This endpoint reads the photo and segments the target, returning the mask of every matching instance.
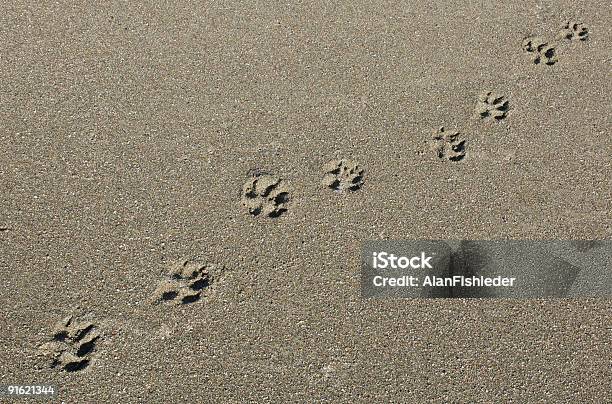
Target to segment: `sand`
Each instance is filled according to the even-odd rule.
[[[0,384],[55,384],[64,402],[604,402],[610,400],[612,327],[609,299],[506,300],[454,299],[363,300],[359,292],[359,262],[363,242],[382,239],[610,239],[612,223],[610,77],[612,10],[606,1],[565,1],[313,2],[151,2],[145,5],[114,1],[92,7],[87,1],[2,2],[0,31]]]

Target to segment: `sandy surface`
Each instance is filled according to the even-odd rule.
[[[534,1],[518,2],[479,1],[397,2],[335,1],[297,4],[257,1],[196,2],[174,6],[113,1],[93,8],[88,2],[39,2],[2,2],[0,29],[0,384],[55,384],[65,402],[243,402],[247,401],[442,402],[604,402],[610,399],[612,338],[609,300],[361,300],[359,288],[359,264],[362,242],[377,239],[610,239],[612,235],[610,80],[612,10],[606,1]],[[323,184],[327,162],[343,159],[365,170],[358,190],[335,192]],[[274,198],[262,198],[265,213],[251,216],[243,187],[261,171],[275,178]],[[534,64],[534,52],[524,51],[523,40],[539,36],[543,53],[554,47],[554,65]],[[555,39],[567,19],[588,26],[588,40]],[[489,91],[504,97],[497,105],[484,120],[478,114],[478,96]],[[86,344],[82,370],[65,371],[76,363],[62,354]],[[179,303],[197,280],[206,283],[191,303]],[[156,303],[161,293],[175,290],[176,298]],[[441,126],[446,129],[441,141],[432,140]],[[281,206],[277,218],[265,216]]]

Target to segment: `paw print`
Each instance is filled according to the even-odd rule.
[[[465,145],[466,141],[461,137],[460,133],[456,131],[448,132],[445,131],[444,127],[440,127],[438,131],[434,134],[433,139],[432,148],[435,152],[438,158],[456,162],[461,160],[466,156]]]
[[[589,36],[589,29],[585,24],[577,22],[571,21],[566,21],[558,35],[559,40],[560,39],[586,41]]]
[[[489,119],[501,120],[506,117],[509,109],[509,101],[503,96],[495,94],[491,92],[485,92],[487,93],[480,94],[478,98],[478,102],[476,107],[476,111],[479,117],[486,120]]]
[[[218,272],[217,266],[196,261],[190,260],[180,260],[171,267],[169,273],[169,278],[161,283],[155,291],[153,295],[155,303],[189,304],[199,300],[204,292],[213,284],[214,274]]]
[[[275,218],[287,211],[287,205],[289,201],[289,194],[283,180],[275,176],[261,172],[255,172],[250,180],[245,183],[243,187],[241,200],[243,205],[248,208],[249,213],[254,216],[264,215],[271,218]]]
[[[82,370],[89,366],[91,362],[96,343],[100,336],[93,323],[86,321],[74,321],[73,316],[68,316],[57,323],[54,328],[54,332],[52,340],[41,346],[39,350],[40,354],[50,360],[50,368],[57,368],[69,372],[73,372]]]
[[[531,54],[533,63],[536,64],[554,65],[557,61],[556,51],[555,47],[554,47],[541,39],[537,37],[529,37],[524,40],[522,46],[525,52]]]
[[[323,167],[324,173],[323,184],[327,187],[337,192],[341,192],[344,190],[355,191],[361,188],[364,182],[364,178],[365,170],[359,166],[359,164],[351,160],[342,159],[338,160],[333,160],[327,163]]]

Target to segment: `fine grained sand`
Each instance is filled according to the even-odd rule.
[[[378,239],[610,239],[612,215],[610,114],[611,7],[606,1],[556,2],[439,1],[434,3],[343,1],[304,3],[249,1],[135,4],[115,1],[94,7],[88,1],[31,2],[2,2],[0,27],[0,384],[55,384],[65,402],[401,401],[606,402],[612,380],[610,300],[361,300],[359,288],[359,264],[362,242]],[[276,205],[253,217],[245,205],[245,184],[258,173],[268,181],[280,180],[271,199],[252,191],[264,204],[288,191],[287,209],[274,219],[266,216]],[[364,168],[363,184],[355,191],[340,187],[337,193],[321,184],[331,159]],[[504,119],[477,117],[478,96],[490,91],[510,102]],[[523,40],[534,35],[555,48],[555,65],[533,64],[534,55],[523,50]],[[588,41],[554,39],[566,20],[587,24]],[[61,354],[93,340],[94,349],[84,349],[85,369]],[[346,186],[360,173],[351,168],[340,173]],[[210,283],[193,297],[192,285]],[[78,370],[62,371],[62,362]],[[60,362],[52,369],[49,354]],[[432,135],[441,139],[433,150]]]

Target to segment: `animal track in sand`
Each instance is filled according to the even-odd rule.
[[[333,160],[327,163],[323,166],[324,176],[322,181],[325,186],[337,192],[341,192],[345,190],[352,191],[356,191],[362,187],[364,183],[365,170],[360,167],[358,163],[351,160],[343,159],[338,160]]]
[[[534,64],[544,64],[549,66],[553,65],[558,61],[556,53],[556,48],[544,41],[538,37],[528,37],[523,40],[522,46],[523,50],[531,55]]]
[[[243,185],[241,200],[244,205],[252,216],[258,216],[262,215],[270,218],[274,218],[278,217],[287,211],[287,207],[289,200],[289,192],[287,187],[282,179],[276,176],[263,172],[257,171],[251,173],[252,178]]]
[[[459,132],[455,131],[447,132],[444,127],[440,127],[436,133],[433,136],[432,148],[439,159],[447,160],[455,162],[462,160],[465,156],[466,152],[465,147],[466,141]]]
[[[39,348],[39,353],[46,358],[50,360],[50,368],[57,368],[69,372],[73,372],[82,370],[89,366],[92,360],[93,353],[96,348],[96,343],[100,337],[93,323],[86,321],[76,321],[72,316],[68,316],[57,323],[54,328],[52,340],[46,343]]]
[[[557,36],[558,39],[563,40],[568,40],[572,41],[576,40],[581,41],[586,41],[589,36],[589,31],[588,26],[582,23],[573,21],[566,21],[563,25],[560,31]]]
[[[176,262],[170,267],[169,274],[169,279],[162,281],[154,292],[153,297],[156,304],[162,303],[183,304],[193,303],[201,299],[213,283],[216,275],[220,272],[216,265],[203,263],[198,261],[182,259]]]
[[[489,91],[481,94],[478,97],[478,101],[476,107],[476,112],[481,119],[486,120],[490,120],[492,119],[500,121],[506,117],[509,109],[509,102],[506,97],[498,94],[495,94]]]

